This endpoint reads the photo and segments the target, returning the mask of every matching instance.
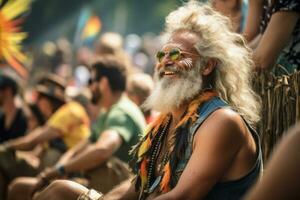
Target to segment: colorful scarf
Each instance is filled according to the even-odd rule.
[[[205,102],[218,95],[216,92],[211,90],[207,90],[203,92],[193,100],[190,103],[184,115],[176,126],[174,140],[171,145],[169,159],[165,164],[162,171],[162,178],[159,185],[159,190],[161,193],[165,193],[171,190],[174,185],[172,182],[171,178],[176,168],[178,162],[183,155],[188,141],[187,139],[188,133],[184,133],[188,131],[188,126],[196,121],[198,117],[197,111],[200,106]],[[136,189],[143,191],[148,185],[148,169],[154,146],[155,146],[154,142],[159,136],[163,132],[162,130],[168,125],[170,118],[170,114],[165,114],[160,116],[146,129],[146,134],[133,150],[132,153],[135,158],[137,175],[136,180]]]

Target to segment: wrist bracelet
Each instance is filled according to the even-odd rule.
[[[102,193],[99,193],[93,189],[90,189],[89,191],[80,195],[77,199],[78,200],[104,200],[104,197]]]
[[[57,165],[59,166],[55,166],[55,168],[59,173],[61,176],[65,175],[66,173],[65,169],[63,165]]]

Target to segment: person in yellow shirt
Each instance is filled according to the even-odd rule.
[[[61,138],[66,149],[69,149],[76,145],[78,142],[85,138],[88,138],[89,134],[89,119],[87,114],[83,107],[78,103],[74,101],[67,103],[61,107],[58,111],[54,113],[52,117],[47,121],[47,125],[52,128],[56,129],[60,131]]]

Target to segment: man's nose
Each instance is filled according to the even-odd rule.
[[[159,62],[158,67],[158,69],[163,68],[169,67],[174,65],[174,61],[170,59],[170,57],[171,56],[167,55],[160,61],[162,62]]]

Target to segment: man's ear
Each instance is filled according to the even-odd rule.
[[[111,87],[109,86],[109,82],[107,78],[108,77],[103,76],[100,81],[100,86],[104,89]]]
[[[214,69],[217,65],[217,60],[215,59],[211,59],[213,58],[210,59],[207,61],[205,66],[202,70],[202,75],[206,76],[210,74]]]

